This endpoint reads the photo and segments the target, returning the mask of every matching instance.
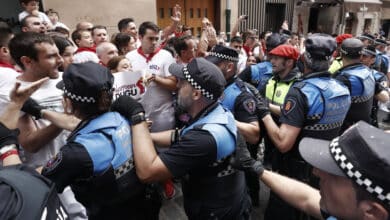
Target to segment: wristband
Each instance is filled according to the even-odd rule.
[[[132,116],[131,117],[131,125],[136,125],[142,122],[146,121],[146,117],[145,117],[144,113],[141,112],[141,113],[136,114]]]
[[[179,129],[177,128],[176,127],[174,131],[172,131],[171,136],[171,144],[175,143],[179,138]]]
[[[0,156],[5,153],[11,150],[17,150],[17,148],[15,144],[9,144],[11,145],[6,145],[0,149]]]
[[[18,151],[15,149],[11,150],[10,150],[2,154],[1,153],[0,160],[2,161],[6,158],[11,155],[19,155]]]

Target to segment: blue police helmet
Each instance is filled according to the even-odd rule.
[[[266,48],[268,52],[280,45],[285,44],[287,41],[289,37],[286,35],[282,35],[278,33],[274,33],[267,37],[266,42]]]

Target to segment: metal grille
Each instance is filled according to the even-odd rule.
[[[258,33],[268,30],[276,29],[272,27],[281,27],[283,20],[288,20],[291,29],[292,19],[293,21],[294,0],[239,0],[239,14],[245,14],[250,16],[247,21],[242,23],[240,27],[240,32],[244,31],[248,29],[256,29],[260,32]],[[266,10],[268,4],[268,9],[277,8],[275,4],[281,4],[278,6],[284,6],[284,10],[277,14],[281,18],[275,22],[275,19],[267,19],[267,14]],[[272,30],[277,32],[278,30]]]

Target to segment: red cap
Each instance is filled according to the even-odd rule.
[[[336,43],[339,44],[340,44],[346,39],[354,37],[350,34],[340,34],[342,35],[338,35],[336,38]]]
[[[290,59],[298,60],[299,56],[299,51],[294,47],[290,45],[279,45],[279,46],[273,49],[269,52],[269,55],[271,55],[283,57]]]

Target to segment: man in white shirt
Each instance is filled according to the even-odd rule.
[[[169,52],[160,48],[157,48],[159,37],[158,38],[159,29],[157,25],[151,22],[143,22],[139,28],[139,38],[141,42],[141,46],[136,50],[129,52],[126,56],[130,61],[134,71],[143,71],[147,86],[146,91],[142,98],[141,102],[145,109],[146,115],[153,123],[150,130],[153,132],[161,131],[173,128],[175,124],[172,92],[176,90],[176,78],[169,73],[168,69],[170,64],[174,63],[176,61]]]

